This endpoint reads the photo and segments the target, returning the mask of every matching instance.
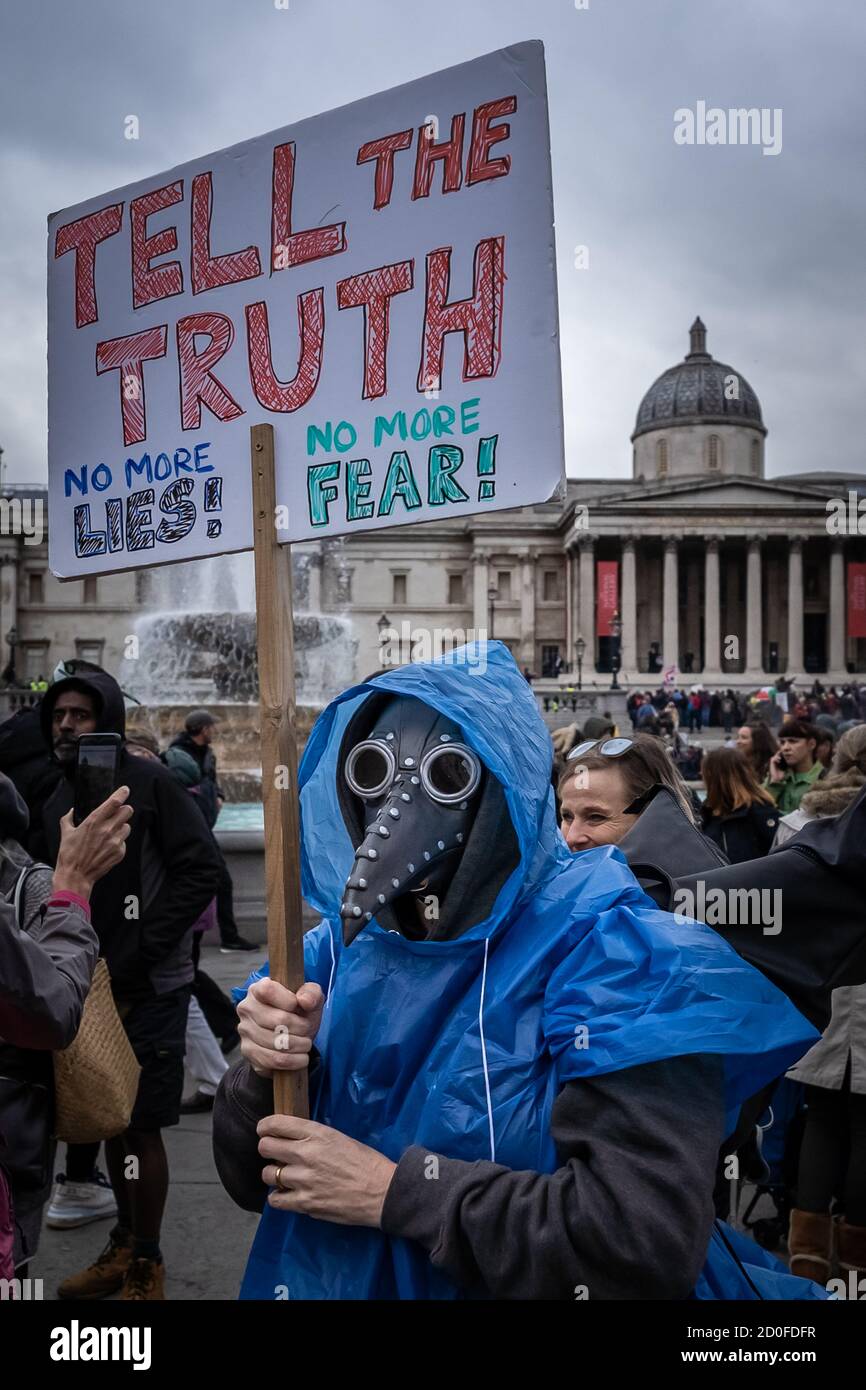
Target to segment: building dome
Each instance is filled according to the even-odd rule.
[[[706,350],[706,327],[698,316],[690,329],[690,350],[683,361],[665,371],[650,387],[640,404],[632,440],[648,432],[686,425],[742,425],[765,434],[760,403],[754,390],[741,374],[727,364],[715,360]]]

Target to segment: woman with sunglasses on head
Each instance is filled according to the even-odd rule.
[[[558,791],[561,807],[561,829],[567,845],[574,853],[607,844],[617,844],[633,827],[641,810],[633,805],[658,785],[668,787],[691,826],[694,822],[690,795],[664,744],[652,734],[637,733],[631,738],[588,739],[576,745],[569,755],[560,779]]]

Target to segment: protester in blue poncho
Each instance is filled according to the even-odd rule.
[[[552,747],[530,689],[503,645],[494,643],[399,669],[348,691],[324,711],[310,737],[300,770],[304,893],[323,919],[304,939],[308,982],[296,995],[255,973],[239,1009],[244,1058],[224,1080],[214,1112],[215,1153],[222,1181],[238,1203],[263,1213],[242,1288],[245,1298],[734,1298],[819,1296],[756,1247],[714,1224],[712,1193],[717,1152],[741,1101],[803,1054],[817,1035],[782,994],[708,928],[656,909],[612,845],[571,856],[556,827],[550,776]],[[273,1116],[272,1071],[310,1065],[310,1121]]]

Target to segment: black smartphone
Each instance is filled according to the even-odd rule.
[[[73,817],[74,824],[78,825],[94,810],[105,801],[118,785],[119,762],[122,743],[120,735],[111,733],[81,735],[77,744]]]
[[[778,767],[784,771],[788,770],[788,765],[784,755],[780,752],[778,756]]]

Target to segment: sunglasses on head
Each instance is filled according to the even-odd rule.
[[[624,755],[633,745],[633,740],[629,738],[617,737],[604,740],[595,739],[585,740],[572,749],[567,756],[567,761],[574,760],[587,754],[590,750],[594,750],[602,756],[615,758]]]

